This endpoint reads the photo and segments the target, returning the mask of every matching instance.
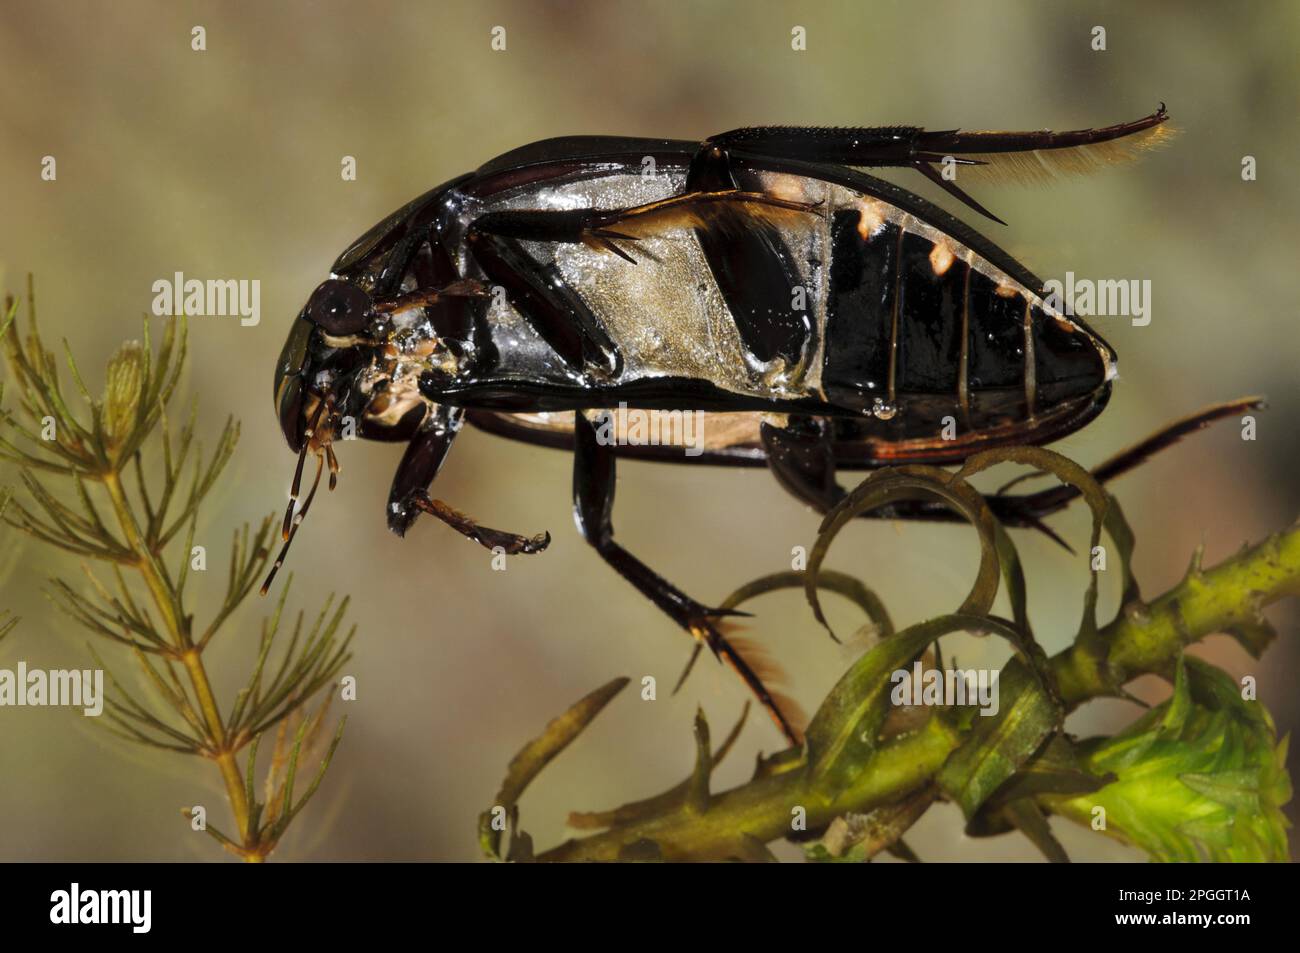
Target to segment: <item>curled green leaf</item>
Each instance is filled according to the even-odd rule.
[[[1116,515],[1109,515],[1111,500],[1095,477],[1083,467],[1054,451],[1034,446],[1016,446],[993,449],[979,453],[967,459],[956,476],[963,479],[1006,461],[1030,466],[1040,471],[1056,476],[1061,482],[1076,487],[1091,510],[1093,519],[1089,545],[1090,584],[1085,593],[1085,604],[1081,635],[1095,635],[1097,630],[1096,613],[1098,578],[1090,556],[1099,544],[1103,527],[1112,534],[1120,551],[1124,574],[1125,595],[1136,594],[1136,585],[1132,580],[1129,566],[1134,536],[1116,505]]]
[[[893,623],[883,602],[876,593],[859,580],[845,573],[829,570],[821,570],[816,577],[814,583],[817,588],[837,593],[855,603],[867,616],[881,637],[888,637],[894,633]],[[723,609],[733,609],[758,596],[783,589],[794,588],[806,588],[807,576],[805,571],[790,570],[761,577],[733,591],[719,606]]]
[[[810,554],[804,578],[806,596],[819,623],[835,638],[834,633],[823,614],[818,593],[821,565],[834,538],[849,521],[859,515],[900,501],[920,498],[939,501],[969,520],[978,532],[981,546],[981,558],[974,587],[957,611],[964,615],[985,615],[990,609],[997,594],[999,573],[995,521],[983,499],[966,482],[937,467],[910,465],[880,470],[873,473],[826,514],[819,528],[818,537]]]

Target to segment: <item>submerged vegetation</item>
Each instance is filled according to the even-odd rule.
[[[182,322],[169,321],[155,350],[147,319],[141,340],[125,343],[106,363],[102,397],[93,397],[66,341],[62,358],[46,347],[37,330],[30,280],[26,335],[14,327],[19,302],[7,299],[2,333],[11,390],[17,392],[18,410],[0,410],[0,458],[15,464],[28,500],[9,503],[6,523],[80,560],[81,578],[50,580],[49,597],[68,618],[100,639],[135,670],[134,688],[91,649],[112,688],[101,721],[108,731],[131,742],[208,761],[220,772],[235,829],[226,835],[195,808],[184,812],[194,830],[204,830],[228,851],[249,862],[266,860],[319,786],[342,735],[342,719],[332,735],[326,731],[330,691],[350,656],[351,629],[344,626],[348,600],[330,597],[313,617],[286,614],[287,584],[261,632],[245,686],[225,705],[215,697],[205,655],[219,634],[227,630],[268,565],[276,519],[233,531],[224,596],[203,621],[196,619],[187,585],[206,565],[206,547],[197,544],[201,507],[234,455],[239,424],[228,418],[206,458],[196,433],[197,403],[191,404],[178,429],[169,417],[186,359],[186,329]],[[300,761],[323,748],[323,754],[309,784],[298,779]],[[265,744],[272,751],[259,789],[258,749]],[[64,363],[70,390],[59,372]]]
[[[739,733],[745,715],[716,749],[703,711],[695,719],[696,762],[691,777],[658,795],[607,811],[570,814],[569,827],[593,832],[539,853],[519,824],[518,799],[544,766],[569,744],[628,681],[618,678],[579,701],[517,755],[493,804],[480,818],[480,843],[489,858],[509,860],[772,860],[768,844],[783,838],[798,842],[812,861],[864,861],[884,851],[915,861],[904,833],[940,798],[959,805],[971,837],[1021,831],[1050,861],[1068,860],[1047,819],[1054,814],[1144,850],[1152,860],[1286,861],[1288,824],[1280,809],[1292,796],[1285,768],[1286,740],[1278,743],[1272,719],[1249,685],[1238,685],[1224,672],[1183,652],[1210,633],[1228,632],[1257,658],[1274,636],[1260,610],[1282,597],[1300,594],[1300,526],[1294,526],[1207,570],[1197,553],[1181,583],[1158,598],[1143,601],[1129,564],[1135,541],[1118,504],[1086,471],[1058,454],[1041,448],[1012,448],[977,454],[956,473],[918,465],[874,472],[824,519],[807,569],[758,579],[721,603],[728,608],[776,588],[802,588],[823,626],[818,590],[832,590],[858,604],[874,629],[875,644],[848,669],[813,716],[802,744],[759,761],[752,780],[728,791],[713,792],[710,776]],[[881,599],[856,578],[820,568],[833,537],[856,515],[906,495],[942,500],[969,520],[981,543],[981,560],[974,588],[956,611],[895,631]],[[1049,658],[1028,624],[1026,583],[1014,543],[966,478],[1004,461],[1025,464],[1077,488],[1092,511],[1091,574],[1079,629],[1070,647]],[[890,706],[891,673],[917,665],[946,671],[938,640],[956,632],[997,635],[1010,641],[1015,654],[999,674],[1000,706],[991,718],[956,705],[906,709]],[[1062,728],[1066,714],[1092,698],[1127,697],[1125,683],[1147,672],[1162,675],[1173,684],[1173,696],[1112,738],[1076,739]],[[1124,595],[1117,615],[1103,626],[1096,622],[1098,552],[1104,530],[1118,559]],[[1009,620],[991,612],[1000,586],[1012,606]]]
[[[1082,468],[1050,450],[1021,447],[978,453],[956,472],[913,465],[874,472],[825,517],[806,569],[767,576],[742,587],[720,604],[728,610],[778,589],[802,589],[822,626],[820,594],[829,591],[852,602],[865,614],[872,643],[826,695],[799,745],[760,759],[751,781],[715,793],[712,771],[734,746],[749,706],[719,745],[702,711],[694,725],[695,766],[690,776],[659,794],[609,810],[572,813],[568,824],[584,835],[539,852],[519,823],[519,799],[544,769],[628,683],[618,678],[584,697],[520,751],[478,829],[485,854],[502,860],[771,860],[770,843],[788,838],[816,861],[865,861],[883,852],[915,861],[905,833],[938,800],[959,805],[969,836],[991,836],[1019,830],[1051,860],[1067,859],[1048,822],[1053,815],[1135,846],[1157,860],[1283,860],[1288,856],[1286,746],[1254,691],[1184,650],[1209,634],[1228,632],[1258,658],[1274,636],[1261,610],[1287,595],[1300,595],[1300,526],[1293,526],[1209,569],[1196,554],[1182,582],[1157,598],[1143,599],[1129,564],[1135,541],[1118,503]],[[170,417],[187,354],[184,322],[168,322],[158,343],[146,323],[141,341],[126,343],[106,362],[102,397],[93,397],[65,341],[61,358],[41,341],[29,284],[26,333],[15,328],[19,302],[8,299],[0,329],[16,408],[0,408],[0,458],[16,466],[24,496],[0,488],[0,513],[8,525],[77,559],[82,576],[50,580],[51,602],[117,656],[95,660],[112,685],[100,724],[122,740],[210,762],[221,777],[234,826],[227,835],[192,808],[188,820],[242,860],[265,861],[322,782],[343,732],[327,730],[331,693],[351,655],[346,600],[329,599],[312,615],[287,610],[288,584],[262,629],[245,686],[223,705],[213,688],[205,655],[219,634],[229,629],[270,563],[277,518],[232,532],[224,593],[201,621],[193,610],[193,575],[207,567],[199,515],[235,451],[239,425],[228,419],[205,456],[197,436],[197,407],[192,403],[178,428]],[[908,495],[941,500],[967,520],[980,541],[980,563],[971,592],[953,611],[897,630],[881,597],[853,575],[822,568],[834,537],[857,515]],[[1029,624],[1027,585],[1015,544],[968,478],[1002,462],[1026,465],[1076,488],[1093,513],[1083,617],[1070,647],[1048,657]],[[999,674],[997,711],[984,718],[962,705],[900,706],[891,699],[891,676],[902,670],[948,673],[939,640],[956,633],[999,636],[1014,652]],[[1125,683],[1152,672],[1173,685],[1170,698],[1112,737],[1079,739],[1064,731],[1065,715],[1093,698],[1128,696]],[[1098,568],[1104,535],[1121,577],[1122,600],[1113,619],[1097,622]],[[0,612],[0,636],[8,650],[16,620]],[[298,780],[303,759],[319,759],[309,782]],[[1000,591],[1011,607],[1009,619],[993,612]],[[259,747],[272,749],[259,784]]]

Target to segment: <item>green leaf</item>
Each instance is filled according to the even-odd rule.
[[[530,783],[546,765],[575,740],[595,717],[629,682],[628,677],[618,677],[590,693],[548,724],[542,734],[525,745],[510,762],[506,774],[493,806],[503,808],[512,819],[516,813],[518,799]],[[493,827],[493,810],[489,809],[479,817],[480,845],[490,858],[500,858],[500,831]]]
[[[915,854],[901,842],[902,836],[925,812],[935,800],[937,792],[933,785],[926,786],[897,802],[877,807],[866,813],[847,813],[835,818],[818,841],[804,845],[806,859],[817,862],[866,862],[883,850],[887,850],[910,862],[918,862]]]
[[[103,402],[105,435],[110,444],[116,445],[127,437],[137,422],[144,379],[144,355],[139,342],[126,342],[108,362]]]
[[[936,777],[942,790],[959,805],[969,821],[981,806],[999,787],[1016,773],[1042,745],[1045,740],[1059,729],[1063,718],[1063,709],[1043,688],[1042,684],[1020,660],[1012,659],[1002,670],[998,685],[1000,705],[996,715],[977,718],[973,727],[962,743],[949,757]]]
[[[1106,494],[1107,506],[1103,527],[1114,543],[1119,555],[1122,577],[1121,612],[1123,607],[1140,601],[1140,591],[1132,569],[1132,556],[1136,543],[1136,538],[1124,515],[1117,499],[1112,494]]]
[[[992,618],[960,614],[953,614],[914,625],[879,643],[857,660],[834,687],[814,716],[806,734],[809,770],[813,779],[824,783],[832,794],[848,785],[865,766],[878,744],[878,734],[887,714],[892,687],[891,674],[907,667],[930,643],[944,635],[959,631],[999,634],[1016,644],[1020,635],[1007,624]]]
[[[612,810],[595,812],[570,812],[567,825],[574,828],[587,829],[607,828],[629,823],[650,816],[669,813],[685,803],[693,780],[693,776],[656,796],[628,803]],[[711,767],[715,769],[732,749],[746,721],[751,704],[746,700],[739,717],[726,738],[710,756]],[[787,749],[798,755],[798,749]]]
[[[1004,834],[1014,829],[1020,830],[1052,862],[1069,862],[1065,851],[1052,835],[1036,799],[1044,795],[1079,795],[1097,791],[1114,779],[1113,775],[1101,776],[1093,775],[1085,769],[1074,746],[1064,734],[1058,733],[991,795],[967,823],[966,834],[973,837],[986,837]]]
[[[1004,809],[1011,823],[1027,837],[1051,863],[1069,863],[1069,858],[1063,847],[1052,833],[1046,817],[1041,810],[1031,799],[1023,798],[1009,803]]]
[[[1212,773],[1186,773],[1178,776],[1179,780],[1193,790],[1218,803],[1232,808],[1253,811],[1258,810],[1259,802],[1259,782],[1255,772],[1248,770],[1237,770]]]
[[[1226,634],[1232,636],[1252,657],[1259,659],[1267,648],[1277,637],[1277,632],[1267,619],[1260,615],[1255,618],[1242,620],[1225,629]]]
[[[1160,725],[1160,730],[1165,733],[1178,734],[1182,731],[1192,710],[1192,699],[1188,684],[1185,656],[1180,654],[1176,665],[1174,691],[1166,707]]]
[[[1098,545],[1103,527],[1107,521],[1108,499],[1100,484],[1087,470],[1060,454],[1042,447],[1028,446],[999,448],[982,452],[968,458],[956,475],[957,479],[964,479],[1000,463],[1011,462],[1034,467],[1040,471],[1053,474],[1063,483],[1073,486],[1079,491],[1092,512],[1093,522],[1089,545],[1090,584],[1085,594],[1084,620],[1081,632],[1096,633],[1097,572],[1091,569],[1091,551]],[[1121,515],[1115,524],[1122,532],[1128,528]],[[1131,531],[1127,537],[1131,542]]]
[[[1052,810],[1089,824],[1097,807],[1105,810],[1106,833],[1144,849],[1153,859],[1167,861],[1276,861],[1288,858],[1287,821],[1280,808],[1291,799],[1291,783],[1285,769],[1286,745],[1276,743],[1272,720],[1258,702],[1242,700],[1240,690],[1227,674],[1189,655],[1177,664],[1174,694],[1113,738],[1092,739],[1079,745],[1090,771],[1114,773],[1116,780],[1094,793],[1071,797],[1048,797],[1043,800]]]
[[[1034,797],[1047,794],[1072,795],[1083,794],[1098,790],[1114,779],[1113,775],[1097,776],[1087,770],[1074,747],[1065,735],[1058,733],[998,789],[988,801],[986,807],[999,806],[1024,797]]]
[[[694,733],[696,745],[696,762],[688,783],[685,802],[688,809],[699,814],[706,813],[710,799],[710,782],[713,766],[709,726],[702,708],[697,709],[694,725]]]

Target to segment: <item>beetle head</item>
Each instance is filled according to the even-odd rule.
[[[319,285],[293,323],[277,363],[275,378],[275,405],[281,428],[290,449],[299,455],[282,532],[284,547],[262,588],[265,593],[313,499],[324,470],[328,467],[330,490],[336,486],[338,466],[332,445],[339,424],[349,417],[353,419],[369,399],[360,384],[373,364],[377,346],[370,332],[376,317],[370,296],[363,288],[333,277]],[[317,456],[317,468],[312,487],[300,508],[297,504],[304,467],[309,452]]]
[[[301,452],[309,441],[319,442],[319,434],[308,437],[306,433],[311,416],[321,402],[332,405],[332,413],[324,420],[328,428],[356,402],[356,379],[359,371],[368,364],[374,344],[365,336],[375,315],[370,296],[355,284],[332,278],[317,287],[293,324],[277,363],[275,379],[275,403],[282,430],[291,450]]]

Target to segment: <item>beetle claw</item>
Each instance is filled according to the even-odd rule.
[[[636,241],[637,237],[601,227],[588,228],[584,234],[586,244],[611,252],[631,264],[637,264],[636,259],[618,245],[615,241]]]
[[[738,617],[752,618],[754,614],[740,610],[728,608],[704,608],[702,611],[705,616],[709,618]]]
[[[631,264],[637,264],[636,259],[616,245],[613,241],[606,239],[600,242],[601,246],[612,252]]]
[[[639,240],[638,236],[628,234],[604,228],[597,228],[589,230],[591,235],[602,238],[610,238],[631,241],[635,241]]]

